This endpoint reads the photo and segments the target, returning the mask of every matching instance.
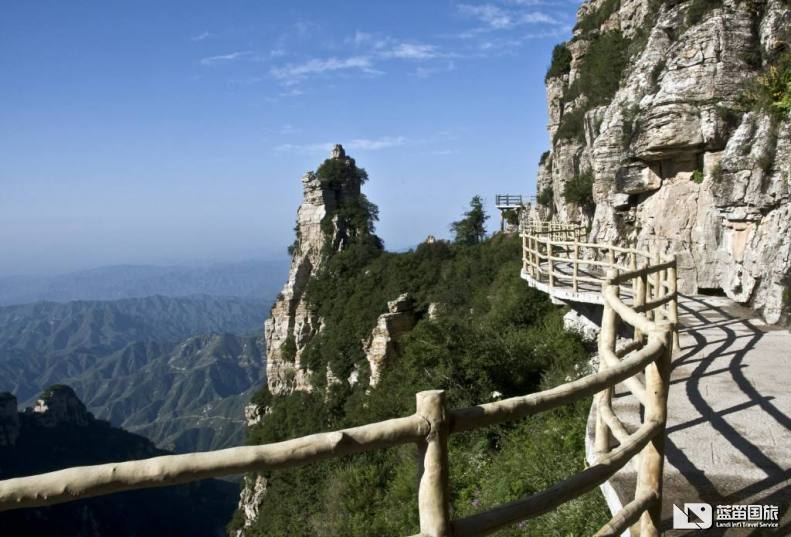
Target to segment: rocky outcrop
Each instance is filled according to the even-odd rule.
[[[267,412],[267,407],[252,403],[244,406],[244,412],[245,422],[247,427],[251,427],[260,423],[261,423]]]
[[[597,341],[600,330],[599,325],[581,313],[573,309],[570,309],[563,317],[563,323],[564,329],[578,334],[585,342],[593,342]]]
[[[304,195],[297,213],[296,240],[291,250],[292,258],[288,279],[277,299],[265,324],[265,334],[267,354],[267,384],[272,395],[295,390],[311,390],[307,372],[301,362],[302,353],[309,339],[320,330],[321,321],[311,310],[304,296],[309,279],[320,270],[328,255],[343,249],[349,240],[348,229],[334,213],[348,199],[354,199],[360,196],[360,181],[347,181],[340,185],[325,184],[315,172],[307,172],[302,179]],[[336,145],[329,158],[335,160],[354,167],[354,160],[346,156],[342,146]]]
[[[20,431],[20,422],[17,407],[17,398],[7,391],[0,393],[0,447],[10,447],[14,446]]]
[[[277,299],[265,324],[267,389],[271,395],[286,395],[295,391],[312,391],[312,375],[324,375],[326,388],[343,382],[327,365],[326,370],[313,372],[303,362],[303,354],[311,339],[322,331],[324,322],[312,308],[306,293],[311,279],[315,278],[333,257],[355,241],[370,239],[369,244],[381,248],[381,241],[373,235],[371,208],[361,193],[361,186],[366,177],[364,170],[357,168],[354,159],[347,156],[342,146],[336,144],[327,160],[314,172],[307,172],[302,179],[304,196],[297,212],[296,239],[289,250],[292,256],[288,279]],[[238,506],[242,525],[236,531],[237,537],[245,536],[245,529],[254,524],[267,491],[267,481],[263,476],[249,475],[245,479]],[[245,416],[248,426],[255,426],[267,419],[268,407],[264,404],[252,404],[245,408]],[[355,368],[346,381],[352,386],[358,381],[359,371]]]
[[[71,387],[64,385],[55,385],[45,390],[30,411],[40,425],[47,427],[53,427],[63,424],[70,424],[80,426],[86,426],[94,421],[93,415],[88,411],[83,403],[77,396]]]
[[[759,311],[768,322],[775,323],[791,318],[791,121],[774,119],[760,112],[741,111],[738,104],[746,83],[760,73],[779,51],[791,48],[791,10],[785,1],[747,2],[725,0],[720,4],[696,0],[668,3],[592,0],[581,5],[573,38],[566,46],[572,56],[567,71],[546,80],[550,133],[553,140],[550,156],[538,167],[538,192],[552,187],[554,216],[563,221],[581,221],[591,225],[591,240],[627,244],[678,256],[681,292],[721,289],[728,296]],[[574,87],[598,41],[606,32],[621,32],[625,65],[615,92],[601,104],[588,87]],[[564,199],[565,184],[589,169],[593,175],[593,212]],[[571,135],[577,110],[585,110],[576,135]],[[591,13],[599,23],[591,27]]]
[[[402,294],[397,299],[388,302],[388,312],[380,315],[370,337],[364,344],[364,350],[370,369],[370,386],[376,386],[379,381],[383,368],[397,356],[400,352],[398,343],[401,336],[408,332],[415,326],[417,319],[414,300],[407,294]]]
[[[245,529],[250,527],[258,517],[259,510],[266,495],[267,489],[267,482],[266,478],[259,474],[254,475],[247,475],[244,479],[244,485],[242,488],[238,508],[242,514],[243,526],[235,531],[235,537],[243,537],[245,534]]]

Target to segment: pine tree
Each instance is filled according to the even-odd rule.
[[[476,195],[470,200],[470,210],[464,213],[464,218],[451,224],[451,230],[454,234],[454,242],[461,244],[470,245],[482,242],[485,237],[485,222],[489,217],[485,212],[483,206],[483,202],[480,196]]]

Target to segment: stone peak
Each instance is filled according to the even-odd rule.
[[[39,423],[45,426],[52,426],[62,423],[71,423],[79,425],[85,425],[92,421],[93,417],[71,387],[64,385],[55,385],[46,389],[39,397],[31,412],[38,417]]]
[[[346,154],[344,149],[341,144],[335,144],[330,154],[330,159],[346,159]]]

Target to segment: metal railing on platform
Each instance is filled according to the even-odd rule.
[[[521,195],[499,194],[495,196],[495,206],[499,208],[516,208],[524,206],[524,197]]]

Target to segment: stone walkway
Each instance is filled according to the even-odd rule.
[[[691,296],[681,298],[679,305],[681,329],[680,348],[674,352],[668,408],[665,481],[663,501],[665,535],[737,536],[791,535],[791,357],[791,331],[768,326],[748,310],[725,298],[706,296]],[[703,502],[715,505],[732,504],[779,504],[780,529],[742,529],[672,530],[672,505],[685,502]],[[604,489],[609,501],[624,504],[633,499],[635,470],[629,464]],[[624,390],[618,389],[613,407],[630,431],[636,429],[639,419],[639,408],[635,399]]]

